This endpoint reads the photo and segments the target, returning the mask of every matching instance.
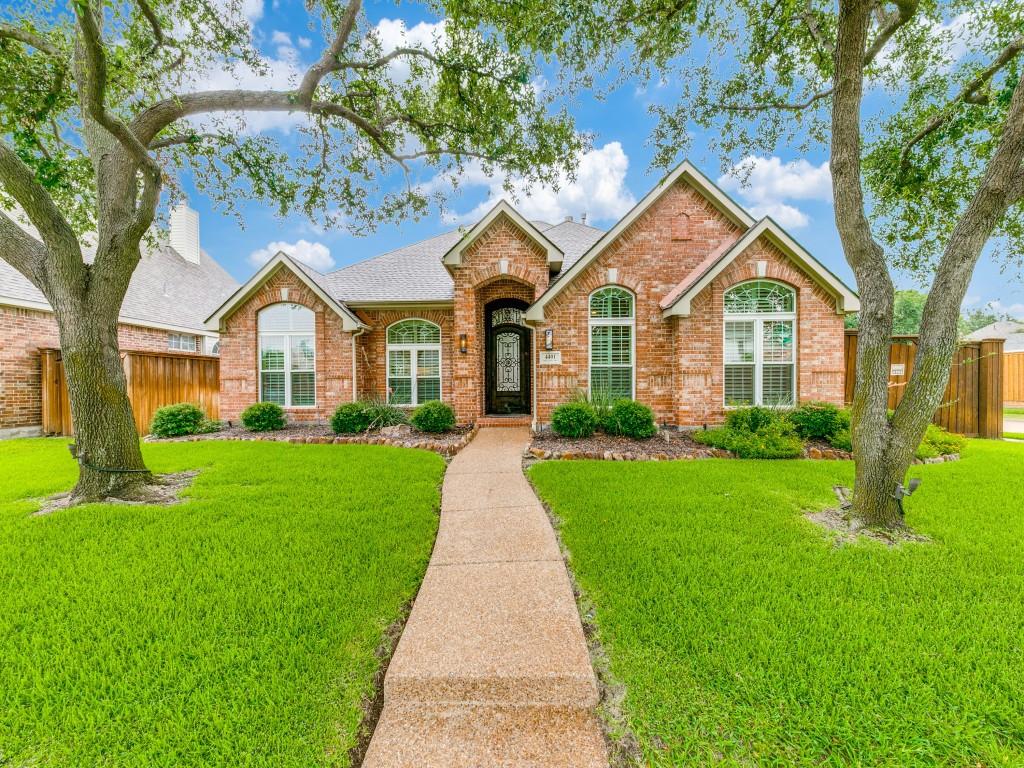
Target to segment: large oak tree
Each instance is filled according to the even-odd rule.
[[[555,112],[533,83],[534,60],[507,49],[496,30],[447,12],[444,0],[427,7],[445,19],[429,43],[386,45],[357,0],[307,2],[307,27],[324,40],[323,50],[282,85],[206,90],[200,84],[214,72],[234,72],[240,82],[259,80],[275,63],[262,54],[240,0],[75,0],[67,5],[10,3],[0,13],[0,208],[1,255],[43,292],[58,322],[81,472],[74,494],[79,499],[134,495],[151,479],[141,457],[117,346],[118,311],[166,190],[174,193],[180,172],[189,172],[196,187],[228,208],[239,195],[264,201],[280,213],[298,210],[358,232],[390,219],[421,213],[430,202],[413,183],[387,185],[414,163],[440,173],[456,174],[469,159],[526,179],[552,181],[575,159],[581,142],[565,112]],[[253,133],[236,114],[293,113],[298,116],[291,135]],[[95,241],[94,259],[83,257],[82,236],[88,232]],[[21,213],[39,236],[33,237],[15,220]]]
[[[573,74],[570,86],[590,85],[610,75],[612,88],[629,76],[656,81],[679,94],[668,106],[656,106],[656,164],[671,166],[690,143],[694,126],[717,138],[711,145],[735,160],[783,148],[789,154],[823,146],[829,149],[836,222],[845,257],[856,277],[862,304],[852,436],[857,467],[852,514],[876,526],[902,526],[896,490],[943,395],[956,345],[960,307],[976,264],[984,251],[1019,266],[1024,250],[1024,8],[1022,0],[777,0],[560,0],[547,3],[541,25],[530,15],[509,13],[504,22],[515,27],[514,41],[555,52]],[[893,330],[895,269],[909,271],[930,288],[921,323],[915,367],[895,414],[887,413],[890,338]],[[460,0],[460,12],[484,14],[488,7],[476,0]]]

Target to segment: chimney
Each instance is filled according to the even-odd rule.
[[[199,214],[183,202],[171,209],[170,216],[170,244],[178,253],[185,260],[194,264],[200,264]]]
[[[581,223],[585,225],[587,222],[587,213],[583,212],[581,216]]]
[[[573,216],[571,215],[567,215],[565,218],[565,222],[572,222],[573,220]]]

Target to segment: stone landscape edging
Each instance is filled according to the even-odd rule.
[[[584,451],[553,451],[531,446],[527,452],[535,458],[542,460],[593,460],[616,461],[684,461],[718,458],[737,458],[734,454],[724,449],[709,448],[701,453],[675,456],[658,452]],[[805,447],[801,458],[811,460],[853,460],[853,453],[839,449],[823,449],[816,446]],[[916,465],[941,463],[960,460],[960,453],[954,453],[921,459],[915,458],[911,463]]]

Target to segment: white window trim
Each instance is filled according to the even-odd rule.
[[[168,350],[173,351],[196,352],[200,351],[197,345],[197,337],[191,334],[175,332],[168,332]],[[182,347],[182,341],[188,338],[191,342],[191,347],[188,348]],[[178,342],[176,347],[174,341]]]
[[[444,395],[443,370],[443,332],[439,324],[419,317],[409,317],[397,321],[388,325],[385,332],[386,355],[385,353],[386,387],[387,398],[390,403],[391,396],[391,374],[390,355],[392,351],[410,351],[411,402],[407,404],[393,404],[401,408],[413,408],[420,405],[418,387],[418,351],[438,351],[438,400],[443,400]],[[387,340],[391,327],[412,320],[422,322],[438,328],[440,342],[434,344],[393,344]]]
[[[301,331],[261,332],[257,330],[257,362],[258,396],[259,402],[263,402],[262,383],[262,373],[267,372],[279,372],[275,369],[264,371],[262,365],[262,337],[284,337],[285,366],[283,370],[285,386],[285,403],[281,408],[300,410],[316,409],[318,403],[317,394],[317,360],[316,317],[314,312],[314,325],[312,331]],[[291,397],[291,337],[311,337],[313,341],[313,386],[314,402],[309,405],[290,405]],[[300,305],[296,305],[311,312],[310,308]],[[267,309],[275,305],[271,304],[262,309]],[[295,372],[307,373],[306,369]],[[257,312],[257,329],[259,320]],[[293,302],[283,302],[289,305]]]
[[[587,341],[588,347],[588,380],[587,387],[588,397],[592,396],[593,347],[592,340],[592,329],[596,326],[630,326],[631,384],[630,399],[636,400],[636,372],[637,368],[636,351],[636,327],[637,301],[635,293],[622,285],[612,283],[603,285],[591,292],[588,296],[586,305],[588,317]],[[629,294],[632,298],[632,316],[628,318],[595,318],[591,316],[591,302],[594,295],[608,288],[617,288]],[[614,366],[600,366],[622,368],[627,367],[622,365]]]
[[[749,282],[772,282],[780,285],[792,292],[794,300],[794,312],[737,313],[724,313],[722,329],[723,391],[723,405],[728,410],[751,406],[739,405],[730,405],[725,395],[725,385],[724,372],[727,365],[748,365],[744,363],[725,363],[725,334],[726,324],[730,322],[754,322],[754,328],[754,406],[763,406],[763,323],[767,321],[791,321],[793,330],[793,359],[791,363],[793,400],[789,405],[779,407],[795,407],[799,401],[797,370],[799,355],[798,324],[797,320],[798,296],[796,290],[783,283],[762,278],[752,281],[745,281],[729,287],[726,293]],[[776,403],[768,406],[775,407]]]

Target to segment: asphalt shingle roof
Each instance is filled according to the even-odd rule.
[[[966,335],[966,340],[979,341],[987,339],[1000,338],[1004,339],[1004,352],[1011,352],[1024,351],[1024,321],[1009,320],[995,322]]]
[[[121,318],[145,325],[150,323],[178,326],[199,332],[204,331],[204,319],[236,290],[238,283],[206,252],[201,253],[200,264],[189,263],[168,245],[145,252],[131,279],[120,314]],[[0,304],[3,298],[47,304],[46,299],[31,282],[0,257]]]
[[[371,258],[323,275],[305,268],[307,273],[338,300],[349,303],[376,302],[451,301],[454,295],[452,278],[442,262],[442,258],[463,236],[463,230],[454,230]],[[576,222],[567,221],[554,225],[541,221],[531,222],[564,254],[563,271],[569,268],[604,234],[603,230]]]

